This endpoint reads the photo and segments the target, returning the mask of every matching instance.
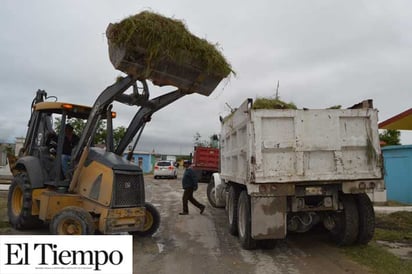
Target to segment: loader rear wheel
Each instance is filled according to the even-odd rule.
[[[357,240],[359,227],[359,217],[356,200],[354,199],[353,195],[347,194],[341,194],[340,198],[343,208],[342,212],[333,215],[335,226],[331,231],[332,239],[340,246],[345,246],[353,244]]]
[[[211,205],[211,206],[216,208],[218,207],[216,203],[215,190],[215,183],[213,178],[213,176],[208,184],[207,189],[207,196],[208,200]]]
[[[355,199],[356,199],[359,216],[359,232],[358,234],[357,243],[362,244],[366,244],[373,238],[375,227],[375,215],[372,203],[369,198],[367,194],[364,193],[356,195]]]
[[[238,203],[240,191],[240,189],[233,185],[231,185],[229,189],[228,199],[227,210],[229,229],[230,234],[234,235],[235,237],[238,233]]]
[[[153,205],[149,203],[145,203],[146,212],[145,215],[145,223],[142,231],[132,231],[128,234],[144,237],[152,236],[158,229],[160,225],[160,215],[158,211]]]
[[[43,222],[36,215],[32,215],[32,208],[33,204],[32,193],[32,189],[26,173],[18,173],[13,179],[10,186],[8,194],[8,210],[7,210],[9,222],[14,228],[22,230],[25,229],[32,229],[37,228],[43,225]]]
[[[50,233],[57,235],[89,235],[94,234],[95,228],[94,222],[92,217],[89,212],[82,208],[73,206],[70,206],[65,208],[54,216],[50,224]]]
[[[238,205],[238,222],[237,222],[239,238],[242,248],[248,250],[255,249],[257,245],[257,241],[252,238],[251,233],[251,212],[250,197],[244,189],[240,195]]]

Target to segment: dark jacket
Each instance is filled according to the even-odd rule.
[[[190,168],[186,168],[182,180],[182,188],[184,189],[188,188],[192,188],[195,190],[197,189],[198,185],[198,180],[196,175],[194,171]]]
[[[63,146],[63,153],[61,154],[70,155],[71,155],[72,150],[78,143],[80,138],[77,135],[73,134],[71,140],[69,140],[65,135]]]

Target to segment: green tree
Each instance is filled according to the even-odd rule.
[[[6,152],[7,155],[14,155],[15,153],[14,148],[9,144],[4,144],[6,145],[1,145],[0,147],[0,151],[2,151]]]
[[[120,141],[124,136],[126,132],[126,128],[123,126],[118,126],[120,127],[116,127],[113,131],[114,146],[117,147],[120,142]]]
[[[401,134],[399,130],[385,130],[384,132],[379,134],[379,137],[381,141],[385,142],[385,145],[400,145],[400,134]]]
[[[199,132],[196,132],[194,136],[193,137],[194,141],[194,145],[197,146],[205,146],[204,141],[203,139],[202,141],[202,138]]]
[[[216,134],[211,135],[209,138],[209,140],[202,139],[202,138],[199,132],[196,132],[193,138],[194,140],[194,145],[196,146],[207,147],[218,148],[219,146],[218,139],[218,135]]]
[[[106,127],[107,129],[107,125],[106,121],[99,121],[99,122],[95,136],[94,141],[95,144],[103,144],[106,142],[107,132]],[[71,123],[69,124],[72,125],[74,133],[79,136],[81,135],[86,124],[86,121],[82,119],[74,118],[70,118],[72,119],[68,119],[67,123]],[[120,126],[113,129],[113,134],[114,144],[115,148],[120,142],[120,141],[123,137],[126,131],[126,129],[124,126]],[[60,131],[61,120],[60,118],[56,118],[54,125],[55,131],[58,132]]]

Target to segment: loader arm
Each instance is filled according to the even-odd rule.
[[[150,121],[151,115],[162,108],[184,96],[188,94],[178,89],[176,90],[168,93],[157,97],[153,99],[149,100],[141,107],[132,120],[124,136],[121,140],[115,151],[116,154],[121,155],[137,133],[146,122]]]
[[[89,147],[92,139],[93,139],[100,116],[107,110],[114,101],[129,105],[135,105],[140,107],[127,129],[125,135],[120,142],[114,152],[120,156],[132,140],[138,131],[146,122],[150,120],[152,114],[157,111],[189,93],[184,92],[179,89],[176,90],[149,100],[148,88],[146,82],[142,81],[144,90],[143,94],[139,94],[135,91],[131,94],[124,94],[124,92],[132,86],[136,87],[135,84],[138,79],[134,78],[131,75],[123,78],[114,84],[106,88],[99,96],[96,100],[93,106],[84,129],[81,136],[78,145],[73,149],[72,157],[76,163],[78,162],[85,147]]]
[[[114,84],[108,87],[99,95],[94,104],[91,111],[84,129],[80,137],[79,143],[74,149],[72,153],[72,157],[76,162],[80,159],[80,155],[90,139],[94,134],[95,128],[99,120],[100,116],[113,101],[115,101],[115,98],[123,93],[138,80],[130,76],[127,76]]]

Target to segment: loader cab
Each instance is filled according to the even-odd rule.
[[[67,173],[63,175],[62,166],[62,155],[65,136],[65,127],[73,119],[79,119],[81,123],[86,121],[89,116],[91,111],[91,107],[61,102],[38,102],[40,103],[34,104],[25,143],[23,148],[24,152],[24,156],[31,156],[37,158],[41,171],[40,182],[36,184],[42,185],[60,187],[64,188],[68,186],[73,171],[69,164],[69,169]],[[109,116],[104,113],[100,115],[102,120],[110,121],[106,123],[108,127],[106,130],[111,131],[111,120],[115,116],[115,112],[110,112]],[[59,121],[56,129],[52,126]],[[81,132],[74,132],[80,137]],[[94,138],[94,135],[89,138]]]

